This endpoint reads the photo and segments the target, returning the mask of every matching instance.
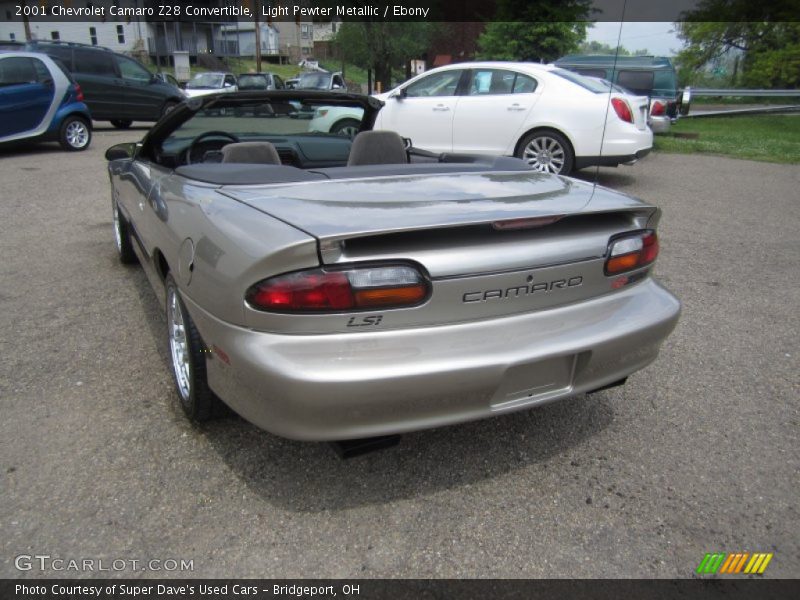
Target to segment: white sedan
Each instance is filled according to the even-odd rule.
[[[551,65],[504,62],[476,62],[450,65],[425,72],[392,90],[376,96],[386,103],[378,115],[374,128],[392,130],[412,140],[415,147],[435,152],[446,152],[516,156],[525,160],[536,170],[563,174],[592,165],[615,166],[622,163],[630,164],[648,153],[652,149],[653,135],[647,124],[648,99],[616,91],[597,81]]]
[[[188,98],[218,93],[231,93],[237,91],[237,82],[236,78],[232,73],[216,72],[203,72],[195,75],[192,79],[187,82],[184,92]]]

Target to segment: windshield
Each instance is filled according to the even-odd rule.
[[[276,97],[246,98],[231,96],[219,100],[199,111],[173,131],[161,144],[161,153],[171,157],[176,164],[195,164],[203,162],[221,162],[221,149],[231,142],[270,142],[281,148],[291,149],[303,147],[302,156],[314,156],[314,160],[339,160],[343,151],[345,162],[350,140],[359,131],[364,115],[364,108],[357,102],[282,96],[279,91]],[[336,152],[336,156],[326,157],[329,151]]]
[[[585,89],[594,93],[608,93],[609,89],[608,85],[603,83],[596,78],[588,77],[568,70],[556,68],[550,72],[584,88]]]
[[[268,87],[266,76],[262,75],[257,75],[245,74],[239,76],[238,85],[239,90],[266,90]]]
[[[298,78],[297,88],[308,89],[328,89],[330,82],[330,73],[303,73]]]
[[[201,73],[196,75],[187,83],[186,87],[189,89],[212,89],[221,88],[223,83],[223,75],[215,73]]]

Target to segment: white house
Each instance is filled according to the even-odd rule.
[[[32,40],[75,42],[103,46],[118,52],[129,52],[142,47],[148,32],[148,24],[134,20],[129,21],[124,17],[114,17],[108,16],[105,22],[75,21],[42,21],[31,19],[29,25]],[[26,41],[23,17],[16,15],[19,2],[0,1],[0,40]],[[137,0],[118,0],[113,3],[119,7],[133,7],[142,3]],[[84,4],[92,5],[92,2],[83,3],[76,0],[73,6]],[[99,6],[107,3],[95,0],[94,5]]]

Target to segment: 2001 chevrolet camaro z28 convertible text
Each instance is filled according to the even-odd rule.
[[[251,422],[278,435],[301,440],[345,440],[391,434],[488,417],[611,386],[653,361],[678,319],[681,304],[650,276],[659,248],[656,229],[661,211],[643,201],[574,179],[533,171],[518,158],[436,154],[416,149],[393,132],[370,131],[382,103],[378,99],[348,94],[301,90],[226,94],[189,100],[165,116],[138,144],[124,144],[108,149],[116,243],[122,263],[140,262],[166,308],[170,355],[181,404],[192,420],[213,417],[222,401]],[[363,109],[358,135],[312,132],[297,110],[322,112],[341,106]]]

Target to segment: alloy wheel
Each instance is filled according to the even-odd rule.
[[[532,139],[525,148],[523,154],[523,158],[533,170],[541,172],[558,174],[563,170],[566,159],[566,155],[565,150],[559,141],[549,136],[540,136]]]
[[[168,291],[168,313],[167,317],[168,321],[169,343],[173,369],[175,374],[178,389],[183,402],[188,402],[191,394],[191,376],[190,353],[185,323],[177,290],[171,286]]]
[[[67,143],[73,148],[80,149],[86,146],[89,141],[89,131],[87,126],[83,121],[75,119],[69,124],[66,129],[65,135]]]

